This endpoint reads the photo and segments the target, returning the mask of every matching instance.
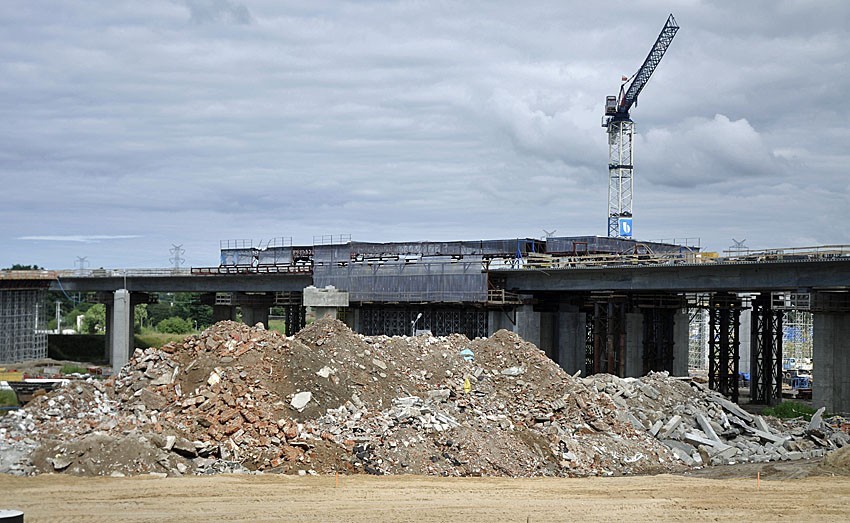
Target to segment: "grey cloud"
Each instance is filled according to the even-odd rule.
[[[23,236],[136,235],[140,238],[84,244],[93,264],[125,266],[143,263],[166,265],[170,243],[186,243],[188,264],[213,264],[219,239],[286,235],[308,243],[314,234],[349,233],[359,240],[447,239],[539,235],[542,227],[565,234],[605,234],[607,143],[600,121],[605,94],[615,94],[620,74],[634,73],[663,24],[669,5],[655,0],[601,5],[552,1],[519,7],[513,2],[280,2],[276,0],[115,2],[107,10],[96,4],[11,0],[0,27],[0,180],[4,188],[0,217],[0,239],[16,246],[0,253],[0,265],[20,262],[69,266],[73,260],[58,241],[17,240]],[[731,6],[721,2],[692,1],[674,8],[682,29],[632,114],[637,124],[635,222],[641,237],[702,236],[704,245],[726,247],[732,234],[761,246],[791,241],[849,243],[846,177],[849,108],[840,101],[850,89],[847,8],[844,3],[757,2]]]
[[[250,24],[253,20],[250,12],[244,4],[234,2],[227,0],[182,0],[189,10],[192,21],[200,24],[224,21],[239,24]]]
[[[763,182],[764,177],[784,178],[789,171],[790,164],[779,154],[772,150],[766,140],[744,119],[732,121],[728,117],[718,114],[711,119],[699,118],[689,119],[672,128],[655,128],[637,137],[635,147],[636,165],[642,164],[640,172],[646,172],[645,178],[655,184],[694,188],[707,185],[735,182],[753,187]]]

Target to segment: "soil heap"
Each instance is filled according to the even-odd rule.
[[[36,399],[0,420],[0,473],[62,472],[81,475],[182,474],[260,471],[307,474],[326,473],[535,476],[574,476],[672,472],[700,464],[767,459],[790,459],[846,444],[843,433],[832,431],[826,423],[791,434],[785,425],[745,416],[737,406],[698,385],[657,373],[638,380],[602,375],[581,379],[568,374],[536,347],[507,331],[471,341],[460,335],[444,337],[394,337],[357,335],[337,320],[319,320],[292,337],[234,322],[221,322],[193,337],[155,349],[137,350],[118,376],[106,381],[80,380]]]

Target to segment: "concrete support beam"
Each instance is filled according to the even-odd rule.
[[[815,313],[813,328],[813,404],[814,408],[825,407],[829,413],[850,413],[850,313]]]
[[[526,341],[530,342],[539,347],[541,340],[541,316],[539,312],[535,312],[532,305],[520,305],[516,311],[516,321],[515,332]]]
[[[111,360],[113,372],[117,374],[120,370],[128,361],[131,347],[133,328],[133,308],[129,291],[125,289],[120,289],[115,291],[113,300],[111,329],[107,330],[107,336],[109,340],[111,352]]]
[[[674,376],[689,376],[689,354],[690,334],[689,315],[687,310],[679,310],[674,314],[673,335],[673,358],[671,374]]]
[[[558,363],[566,372],[573,374],[580,369],[584,375],[586,371],[586,313],[578,312],[575,307],[562,307],[558,314]]]
[[[626,329],[625,371],[624,377],[639,377],[643,375],[643,364],[644,348],[643,340],[644,332],[643,323],[644,319],[642,313],[625,313]]]

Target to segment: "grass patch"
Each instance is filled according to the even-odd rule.
[[[773,416],[782,419],[788,419],[802,417],[807,420],[811,420],[812,415],[817,411],[812,407],[802,403],[791,401],[785,401],[775,406],[764,409],[762,413],[765,415]]]
[[[18,406],[18,400],[15,391],[6,389],[0,389],[0,406],[7,406],[11,407]]]
[[[163,333],[152,331],[147,331],[134,335],[134,347],[144,349],[152,347],[158,348],[170,342],[181,342],[192,334],[179,334]]]
[[[66,364],[61,367],[60,373],[66,375],[75,373],[84,374],[88,372],[87,369],[76,365]]]
[[[286,331],[286,324],[284,320],[269,320],[269,331],[277,331],[285,335]]]

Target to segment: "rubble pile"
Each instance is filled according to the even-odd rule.
[[[624,410],[631,423],[639,430],[647,431],[671,449],[677,458],[689,466],[806,459],[823,456],[827,451],[843,447],[850,441],[848,434],[831,428],[822,418],[824,409],[820,409],[809,422],[799,420],[790,423],[749,413],[720,394],[695,381],[679,378],[672,378],[666,373],[652,373],[641,378],[620,378],[610,375],[594,375],[583,380],[591,388],[608,394],[617,405]]]
[[[85,475],[171,475],[259,471],[306,474],[323,473],[538,476],[572,476],[672,472],[702,464],[812,457],[847,443],[845,434],[833,431],[819,419],[803,426],[790,426],[751,415],[698,384],[656,373],[640,379],[621,379],[607,374],[581,378],[568,375],[539,349],[506,330],[472,342],[463,336],[369,337],[355,334],[339,321],[326,319],[316,322],[293,337],[234,322],[222,322],[193,337],[155,349],[137,349],[120,373],[106,381],[78,381],[34,400],[25,408],[0,418],[0,471],[21,474],[60,472]]]

